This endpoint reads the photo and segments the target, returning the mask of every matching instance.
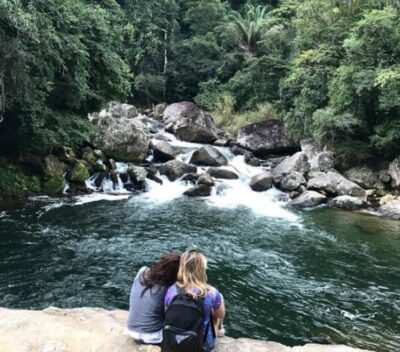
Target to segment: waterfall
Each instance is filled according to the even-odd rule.
[[[254,192],[249,186],[251,178],[268,169],[264,167],[256,167],[248,165],[242,155],[234,156],[228,147],[215,147],[223,154],[228,161],[227,165],[219,168],[236,173],[240,178],[235,180],[215,179],[215,185],[210,196],[198,201],[205,201],[211,206],[222,208],[244,207],[262,216],[282,218],[289,220],[296,220],[297,216],[286,208],[287,196],[282,192],[274,188],[264,192]],[[137,191],[128,174],[129,167],[133,164],[121,162],[117,162],[115,170],[106,175],[99,173],[92,175],[86,182],[87,187],[94,192],[94,195],[78,197],[78,205],[89,201],[104,200],[114,200],[127,199],[126,195],[132,195],[132,191]],[[131,201],[143,201],[155,205],[172,201],[184,196],[184,192],[193,187],[193,183],[179,180],[172,182],[158,172],[156,176],[162,180],[162,184],[149,179],[145,181],[146,191],[134,196]],[[141,115],[142,119],[146,118],[147,125],[154,133],[152,140],[153,146],[165,140],[179,151],[178,160],[188,163],[194,151],[204,146],[204,144],[192,143],[179,140],[172,134],[168,132],[157,122]],[[197,166],[197,174],[206,172],[208,167]],[[147,163],[152,163],[154,157],[150,155],[147,159]],[[124,198],[112,197],[119,195],[124,195]],[[124,182],[120,176],[125,175]]]

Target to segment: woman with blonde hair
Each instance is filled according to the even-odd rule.
[[[168,313],[168,308],[172,307],[181,296],[185,296],[188,301],[200,303],[201,308],[202,330],[201,328],[202,338],[202,348],[206,351],[212,351],[216,344],[216,335],[215,326],[219,336],[223,335],[222,321],[225,314],[225,306],[223,296],[218,290],[207,283],[207,277],[206,273],[207,265],[207,260],[205,256],[197,250],[192,249],[186,251],[181,255],[178,274],[176,283],[169,288],[165,297],[165,301],[166,317]],[[188,317],[186,315],[176,317],[184,324]],[[181,334],[178,340],[183,338]],[[180,311],[175,309],[175,312]]]

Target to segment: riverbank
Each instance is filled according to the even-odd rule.
[[[123,333],[127,315],[127,311],[109,311],[97,308],[60,309],[51,307],[41,311],[0,309],[0,352],[25,352],[40,351],[63,352],[91,352],[95,351],[102,352],[159,352],[160,348],[153,346],[141,346],[134,343],[131,338]],[[246,339],[234,339],[226,337],[219,342],[216,352],[326,352],[357,352],[368,351],[340,345],[326,345],[308,344],[304,346],[288,347],[275,342]]]

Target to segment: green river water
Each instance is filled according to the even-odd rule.
[[[151,264],[165,251],[181,251],[189,247],[199,247],[209,259],[209,280],[224,294],[227,305],[226,329],[228,335],[272,340],[292,345],[310,342],[327,343],[341,343],[382,352],[400,352],[400,223],[359,214],[329,210],[322,208],[300,212],[285,209],[285,204],[270,203],[248,205],[216,204],[207,200],[176,198],[160,200],[150,195],[123,196],[102,200],[93,198],[57,200],[36,200],[23,205],[0,205],[0,306],[10,308],[41,309],[51,305],[65,308],[91,306],[112,309],[127,309],[131,282],[137,270],[144,264]]]

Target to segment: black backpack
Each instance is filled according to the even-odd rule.
[[[204,316],[204,299],[200,298],[196,299],[182,289],[179,289],[178,295],[173,300],[166,311],[163,332],[163,339],[161,347],[161,352],[202,352],[206,351],[205,344],[209,327],[212,323],[212,318],[204,330],[203,324]]]

